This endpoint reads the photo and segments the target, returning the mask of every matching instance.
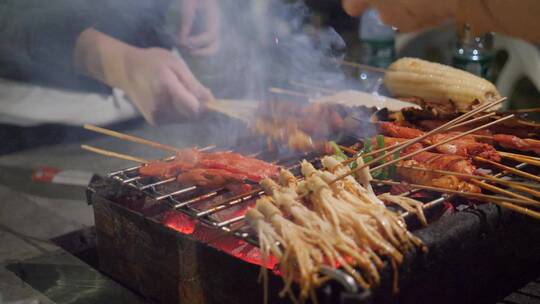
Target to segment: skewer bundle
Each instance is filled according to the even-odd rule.
[[[370,187],[364,187],[363,182],[368,185],[371,178],[368,170],[365,176],[367,180],[358,182],[352,177],[336,183],[331,183],[338,174],[350,170],[333,157],[324,157],[322,161],[324,169],[318,170],[304,160],[301,165],[303,180],[299,181],[288,171],[282,170],[279,184],[267,179],[261,183],[267,195],[258,200],[254,210],[247,213],[246,218],[251,227],[264,240],[259,242],[265,259],[273,250],[279,255],[273,255],[279,260],[279,269],[285,283],[281,295],[292,295],[291,288],[292,282],[296,282],[300,285],[299,299],[303,301],[312,296],[313,290],[326,280],[319,273],[321,266],[340,267],[355,279],[359,285],[367,289],[380,283],[380,271],[384,266],[383,259],[389,259],[393,265],[402,263],[404,253],[416,247],[424,248],[422,242],[408,231],[402,218],[397,214],[387,209]],[[280,251],[275,250],[273,241],[280,243]],[[381,198],[395,200],[394,197],[388,195]]]
[[[420,157],[427,161],[414,161],[415,156],[424,154],[428,151],[434,149],[441,153],[450,153],[448,154],[432,154],[440,158],[454,156],[458,161],[459,155],[451,149],[459,144],[464,144],[469,147],[475,144],[474,138],[470,139],[465,137],[473,133],[502,121],[514,117],[510,115],[480,126],[462,133],[441,133],[465,124],[463,120],[479,112],[478,108],[449,122],[427,133],[414,129],[404,128],[406,139],[394,138],[396,143],[388,147],[377,150],[368,154],[374,155],[383,154],[366,164],[359,164],[356,169],[340,175],[334,182],[347,178],[354,172],[359,173],[368,166],[382,161],[386,162],[369,169],[370,171],[379,170],[390,165],[397,165],[398,170],[409,174],[415,171],[415,181],[421,185],[413,185],[418,188],[456,194],[472,198],[491,201],[501,206],[535,218],[540,218],[540,213],[518,205],[524,205],[528,207],[540,207],[540,202],[530,198],[481,181],[482,179],[492,181],[530,195],[539,197],[540,193],[527,184],[513,182],[483,175],[477,176],[466,170],[460,170],[435,166],[431,166],[428,158]],[[475,156],[474,151],[463,150],[464,155],[470,157],[469,161],[485,163],[510,173],[523,177],[532,181],[540,181],[537,176],[521,170],[507,166],[495,161],[500,159],[487,159],[480,156]],[[540,164],[534,157],[517,155],[510,153],[496,151],[493,147],[489,146],[493,152],[497,153],[501,156],[535,165]],[[346,164],[358,161],[367,155],[348,148],[348,150],[356,155],[342,163]],[[480,189],[485,189],[505,196],[493,196],[480,194]],[[387,155],[396,152],[402,152],[401,156],[388,161]],[[401,184],[397,182],[377,181],[391,185]],[[408,211],[415,210],[413,206],[401,206]],[[429,144],[425,147],[417,146],[420,142]],[[443,181],[444,186],[437,185],[436,181]],[[484,110],[494,104],[489,103],[484,106]],[[422,176],[432,176],[428,179],[417,178]],[[448,143],[448,147],[440,148]],[[386,197],[390,201],[394,199],[390,197]],[[452,188],[450,184],[456,184]],[[399,204],[403,201],[393,203]]]
[[[451,137],[387,162],[383,154],[368,163],[363,163],[361,154],[343,162],[329,156],[322,159],[323,169],[318,170],[305,160],[301,165],[302,179],[298,179],[285,169],[280,172],[279,183],[269,179],[263,180],[261,184],[266,193],[246,215],[246,221],[257,234],[263,258],[262,277],[266,279],[268,262],[271,256],[279,260],[278,269],[285,282],[281,295],[288,295],[295,301],[314,297],[314,289],[328,279],[318,271],[323,266],[340,267],[355,279],[358,284],[368,289],[380,283],[379,271],[384,267],[387,258],[393,266],[402,263],[404,253],[417,247],[425,249],[421,241],[407,230],[403,219],[396,213],[387,209],[384,202],[398,205],[408,212],[416,214],[422,224],[427,224],[421,203],[412,199],[385,193],[377,196],[370,185],[372,181],[390,184],[400,184],[400,182],[372,180],[371,172],[408,159],[417,154],[450,142],[511,117],[507,116],[490,123]],[[498,196],[447,190],[435,187],[424,187],[425,189],[491,201],[505,208],[540,218],[540,214],[521,206],[537,206],[538,202],[527,197],[512,195],[502,189],[480,181],[481,179],[503,183],[495,178],[478,176],[474,183],[482,188],[502,194]],[[381,151],[387,151],[387,156],[401,151],[439,132],[447,131],[456,126],[466,124],[466,119],[501,101],[489,103],[419,137],[399,143]],[[540,194],[522,184],[509,181],[506,185],[527,190],[529,194]],[[297,295],[292,291],[292,282],[298,282],[299,291]],[[151,145],[170,152],[177,148]],[[356,168],[352,170],[346,165],[352,161],[356,162]],[[534,158],[526,157],[528,161],[535,162]],[[137,161],[148,162],[135,158],[130,158]],[[265,300],[268,293],[265,287]],[[414,166],[406,167],[415,170]]]

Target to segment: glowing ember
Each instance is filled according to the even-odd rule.
[[[163,221],[164,225],[181,233],[190,235],[197,240],[246,262],[260,266],[262,263],[260,250],[256,247],[231,235],[225,235],[222,231],[199,224],[188,216],[182,213],[173,211],[170,211],[165,214]],[[271,257],[266,266],[270,269],[274,269],[277,262],[276,258]]]
[[[187,235],[192,234],[195,230],[196,225],[196,221],[192,219],[188,216],[178,212],[170,211],[165,214],[163,221],[163,224],[168,227],[175,230]]]

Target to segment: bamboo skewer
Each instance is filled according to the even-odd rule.
[[[540,160],[538,159],[531,158],[521,155],[512,153],[502,152],[498,152],[500,155],[506,158],[530,164],[537,166],[540,166]]]
[[[499,100],[491,103],[487,103],[487,104],[472,111],[466,114],[460,116],[432,130],[417,138],[409,140],[410,141],[405,142],[398,148],[393,149],[389,154],[399,151],[408,147],[416,143],[421,141],[426,138],[433,135],[445,130],[450,127],[474,115],[479,112],[487,109],[494,106],[499,103],[506,99],[502,98]],[[379,161],[385,157],[383,156],[375,159],[370,163],[375,163]],[[472,130],[479,130],[480,127]],[[483,126],[488,126],[488,124]],[[363,166],[367,166],[367,164]]]
[[[84,128],[91,131],[117,138],[131,142],[149,146],[162,150],[176,153],[182,149],[176,147],[149,140],[139,137],[119,132],[89,124],[85,124]],[[207,146],[203,148],[197,148],[197,150],[201,152],[215,148],[212,144],[211,146]]]
[[[496,114],[497,113],[492,112],[485,115],[480,116],[471,120],[470,120],[454,125],[447,129],[448,131],[471,123],[483,120],[492,116]]]
[[[533,160],[540,162],[540,157],[538,157],[527,155],[518,154],[514,153],[506,152],[500,152],[498,153],[503,153],[505,155],[513,156],[517,157],[530,159]]]
[[[473,136],[486,139],[494,140],[494,138],[493,136],[483,135],[475,135],[477,134],[473,135]],[[534,142],[538,144],[540,144],[540,140],[529,138],[519,138],[528,141]]]
[[[221,99],[219,100],[214,100],[205,102],[204,105],[206,108],[214,112],[219,113],[224,115],[241,121],[245,123],[250,123],[253,117],[257,107],[255,104],[246,102],[240,102],[236,100]]]
[[[399,167],[417,170],[420,171],[430,172],[437,173],[445,175],[450,175],[467,178],[481,180],[487,180],[511,187],[531,187],[535,188],[540,189],[540,185],[532,184],[525,183],[521,182],[510,181],[488,175],[475,175],[469,174],[450,171],[433,169],[412,166],[396,165]],[[540,191],[536,193],[540,195]]]
[[[399,167],[413,169],[421,171],[432,172],[447,175],[452,175],[462,177],[475,179],[488,180],[496,182],[502,184],[521,190],[533,195],[540,197],[540,192],[535,191],[527,188],[527,187],[531,187],[540,189],[540,185],[518,182],[510,181],[495,177],[487,175],[475,175],[443,170],[424,168],[420,167],[410,166],[396,165]],[[354,154],[359,153],[354,149],[340,145],[339,147],[347,152]],[[369,154],[361,155],[362,156],[368,156]],[[535,192],[527,192],[528,191],[533,191]]]
[[[523,200],[524,202],[519,204],[522,204],[531,206],[540,207],[540,202],[536,200],[530,198],[501,188],[493,185],[488,184],[484,182],[476,180],[472,180],[471,182],[481,187],[490,191],[505,195],[511,197],[517,198]]]
[[[480,161],[486,163],[487,163],[505,171],[533,180],[537,182],[540,182],[540,177],[537,176],[524,171],[501,164],[495,162],[490,160],[485,159],[481,157],[474,157],[474,160]]]
[[[467,192],[442,188],[417,184],[415,184],[385,180],[373,179],[373,182],[378,183],[389,185],[396,185],[409,186],[415,188],[433,191],[437,192],[454,194],[467,197],[475,198],[480,200],[484,200],[490,202],[494,200],[499,201],[505,201],[513,203],[526,203],[526,201],[520,199],[483,194],[479,193]]]
[[[126,134],[96,126],[95,125],[85,124],[84,127],[85,129],[113,137],[128,141],[153,147],[162,150],[176,153],[179,149],[175,147],[163,144],[153,141],[131,135]]]
[[[412,184],[405,184],[414,188],[429,190],[437,192],[453,194],[477,199],[493,203],[500,206],[511,210],[518,213],[532,217],[536,219],[540,220],[540,213],[514,204],[517,203],[524,203],[525,201],[519,199],[490,195],[481,194],[468,192],[464,192],[453,190],[439,188],[435,187]],[[404,185],[403,183],[390,181],[376,180],[372,180],[375,182],[390,185]]]
[[[393,164],[418,154],[432,149],[438,146],[449,142],[455,140],[464,136],[495,124],[513,117],[513,115],[510,115],[478,127],[463,133],[457,135],[445,140],[429,146],[423,148],[415,151],[411,153],[390,161],[382,164],[374,168],[371,168],[370,171],[374,171]],[[333,182],[337,181],[375,163],[385,158],[387,155],[383,155],[351,171],[336,178]],[[404,148],[411,145],[413,143],[417,142],[426,136],[423,136],[408,142],[410,144],[406,144],[389,152],[391,154]]]
[[[106,156],[134,162],[145,164],[150,162],[151,161],[145,159],[125,154],[112,151],[99,148],[88,145],[82,145],[80,147],[84,150],[90,151],[98,154]]]
[[[529,108],[527,109],[519,109],[505,110],[504,113],[512,113],[516,114],[523,113],[540,113],[540,108]]]
[[[305,93],[300,92],[296,91],[290,90],[274,87],[270,87],[268,90],[269,92],[277,94],[282,94],[294,96],[298,97],[311,98],[311,96]]]
[[[289,84],[292,85],[304,88],[318,91],[324,93],[330,94],[334,94],[338,92],[339,91],[327,88],[326,88],[311,84],[291,80],[290,82],[289,80]]]
[[[386,73],[387,70],[383,68],[376,67],[364,64],[343,60],[335,58],[331,59],[336,63],[341,64],[347,66],[353,67],[359,69],[364,69],[373,71],[381,73]]]
[[[396,163],[400,161],[411,157],[418,154],[432,149],[440,145],[442,145],[462,137],[482,129],[511,118],[514,116],[510,115],[478,127],[444,140],[435,144],[428,146],[398,158],[389,162],[384,163],[374,168],[371,168],[370,171],[374,171]],[[354,170],[359,170],[363,167],[369,166],[369,164],[364,164],[366,165],[360,167]],[[376,163],[373,161],[369,163]]]
[[[473,122],[472,120],[461,122],[469,117],[474,115],[481,111],[488,109],[500,103],[507,98],[502,98],[494,102],[488,103],[454,119],[436,128],[431,131],[426,133],[418,138],[410,139],[401,143],[391,146],[388,148],[384,148],[373,151],[368,154],[361,156],[367,156],[376,154],[381,152],[390,150],[390,148],[394,148],[387,154],[392,154],[399,151],[404,149],[416,143],[421,141],[426,138],[442,131],[444,131],[458,123],[461,123],[461,125],[465,125]],[[436,145],[443,144],[455,139],[474,132],[492,125],[494,124],[513,117],[513,115],[509,115],[487,124],[483,125],[458,136],[452,137],[452,139],[441,143],[437,143]],[[386,157],[385,155],[381,155],[363,166],[355,169],[356,170],[360,170],[367,166],[378,162]],[[352,160],[347,160],[350,162],[355,160],[354,156]]]
[[[505,208],[509,209],[517,213],[523,214],[524,215],[529,216],[538,220],[540,220],[540,213],[523,207],[512,204],[505,202],[492,202],[504,208]]]
[[[527,186],[516,185],[512,187],[519,191],[521,191],[532,195],[538,198],[540,198],[540,191],[534,190],[529,188],[530,186],[531,185]]]

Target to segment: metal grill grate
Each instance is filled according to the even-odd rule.
[[[231,233],[235,236],[257,246],[258,243],[255,237],[249,233],[247,228],[244,224],[244,214],[225,219],[220,219],[214,215],[233,207],[240,206],[252,202],[265,193],[258,185],[254,185],[254,190],[238,195],[230,197],[230,191],[224,188],[216,189],[201,193],[197,186],[182,187],[176,182],[176,178],[172,178],[161,180],[157,180],[151,177],[143,177],[138,174],[138,169],[142,166],[137,166],[110,173],[109,177],[123,184],[136,189],[154,200],[166,203],[174,210],[181,212],[198,221],[206,225],[219,229],[227,233]],[[439,197],[424,204],[424,210],[430,209],[436,207],[453,196],[444,194]],[[211,205],[209,208],[199,209],[196,207],[212,200],[217,200],[217,203]],[[411,190],[400,195],[409,196],[415,194],[419,189]],[[319,161],[319,157],[315,156],[307,159],[313,164]],[[520,163],[514,167],[520,169],[526,167],[527,163]],[[301,165],[298,164],[286,167],[291,170],[297,169]],[[499,172],[495,177],[502,177],[509,174],[506,172]],[[277,164],[287,162],[287,160],[275,161]],[[404,212],[401,216],[409,216],[408,212]],[[204,150],[211,150],[215,147],[209,147]],[[298,161],[302,158],[297,157],[293,159]]]

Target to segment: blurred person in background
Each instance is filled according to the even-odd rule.
[[[397,28],[402,32],[409,32],[421,30],[436,26],[453,20],[459,24],[468,24],[474,34],[481,34],[487,32],[497,32],[521,38],[536,43],[540,42],[540,31],[538,31],[538,17],[540,13],[540,2],[536,0],[520,0],[516,1],[498,0],[453,0],[443,1],[421,0],[401,0],[397,1],[385,0],[342,0],[342,6],[347,13],[352,16],[360,16],[368,7],[374,7],[379,11],[382,21]]]
[[[179,0],[180,12],[177,27],[171,32],[164,23],[174,1],[130,0],[121,1],[111,0],[0,0],[0,77],[41,84],[80,89],[80,83],[90,83],[89,78],[110,88],[120,88],[149,123],[154,123],[161,115],[187,118],[195,116],[204,108],[203,103],[213,98],[211,92],[198,81],[182,58],[169,50],[174,47],[192,56],[210,56],[217,52],[220,46],[220,11],[216,0]]]

